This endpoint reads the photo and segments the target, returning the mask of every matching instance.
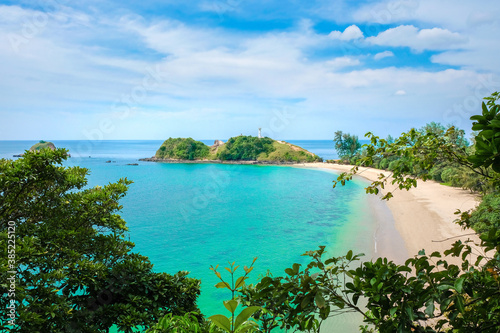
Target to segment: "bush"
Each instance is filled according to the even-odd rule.
[[[274,140],[267,137],[263,138],[254,137],[250,136],[237,136],[229,139],[225,145],[225,149],[217,153],[217,157],[221,160],[257,160],[260,154],[268,154],[274,151],[275,149],[273,145]]]
[[[193,160],[202,159],[208,157],[209,153],[209,147],[200,141],[196,141],[191,138],[170,138],[166,140],[158,150],[155,156],[158,158],[165,158],[187,160]]]

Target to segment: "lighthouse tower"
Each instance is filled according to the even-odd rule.
[[[261,132],[261,128],[259,128],[258,131],[258,137],[259,139],[262,138]]]

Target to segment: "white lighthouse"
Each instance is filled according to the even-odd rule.
[[[261,132],[261,128],[259,128],[258,131],[258,137],[259,139],[262,138]]]

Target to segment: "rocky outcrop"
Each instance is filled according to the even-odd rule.
[[[48,148],[55,151],[56,147],[52,142],[48,142],[41,140],[43,141],[41,141],[34,145],[28,150],[33,151],[38,151],[42,149]]]
[[[225,144],[223,141],[219,140],[215,140],[213,146],[212,144],[211,148],[215,148],[221,146]]]

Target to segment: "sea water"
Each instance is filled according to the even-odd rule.
[[[127,223],[130,238],[135,244],[135,251],[150,258],[156,272],[174,273],[183,270],[190,271],[189,276],[202,280],[202,293],[197,303],[206,316],[226,312],[221,301],[231,298],[227,290],[214,288],[218,280],[209,267],[218,265],[224,278],[230,279],[223,267],[234,261],[239,265],[250,265],[254,257],[258,258],[248,281],[255,284],[259,277],[269,272],[276,276],[285,276],[284,270],[296,263],[307,265],[309,258],[301,255],[322,245],[327,247],[329,255],[343,255],[350,249],[370,255],[373,248],[374,223],[370,219],[364,188],[366,184],[359,180],[350,182],[345,186],[333,189],[332,182],[336,177],[334,173],[316,169],[306,169],[284,166],[234,165],[214,164],[172,164],[137,161],[140,157],[152,157],[162,141],[53,141],[57,147],[68,148],[72,156],[64,165],[77,165],[90,169],[89,186],[102,185],[124,178],[132,180],[127,196],[121,202],[123,209],[120,213]],[[36,142],[2,141],[0,145],[0,157],[11,158]],[[332,157],[320,153],[327,150],[331,142],[296,141],[295,143],[325,158]],[[243,274],[241,267],[236,273]]]

